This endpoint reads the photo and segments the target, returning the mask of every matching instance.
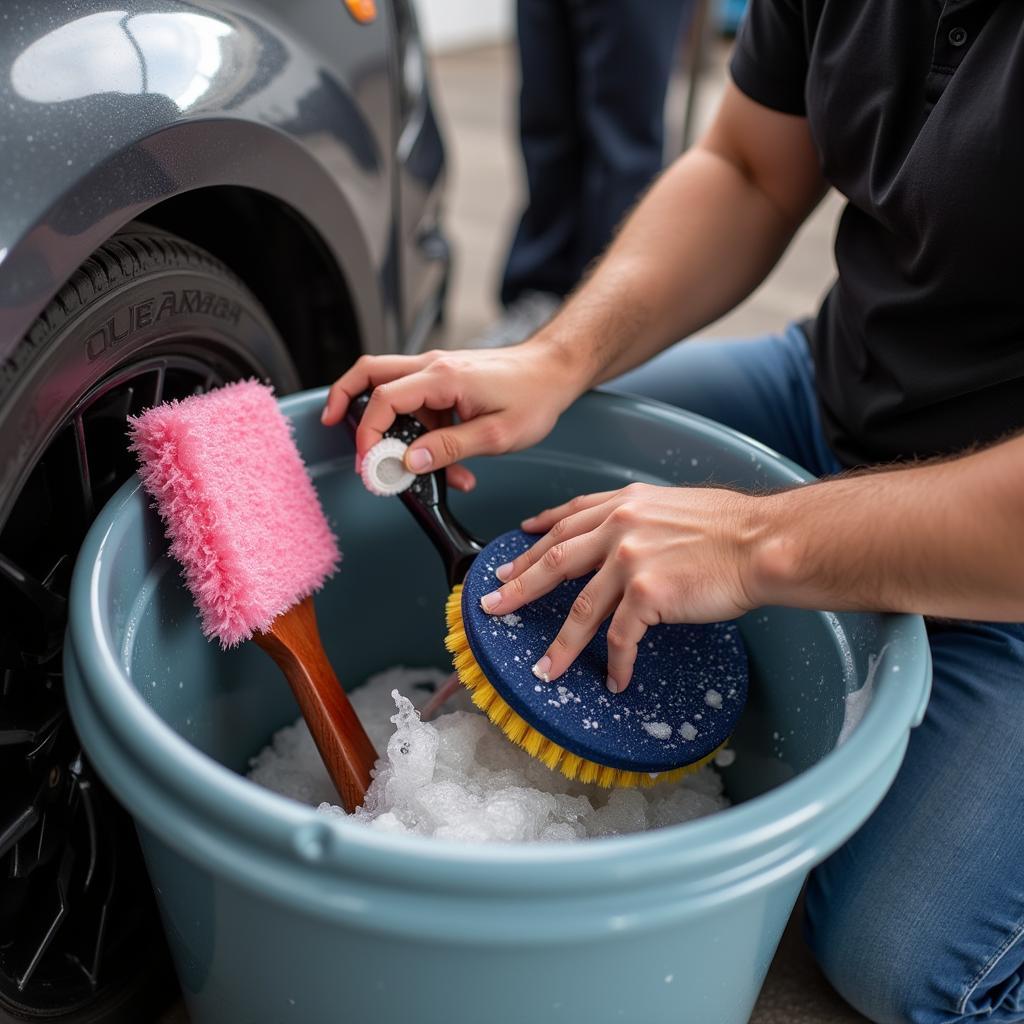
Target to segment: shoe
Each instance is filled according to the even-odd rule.
[[[498,348],[518,344],[531,336],[552,318],[562,304],[562,300],[558,295],[537,291],[524,291],[506,307],[501,318],[483,333],[469,343],[470,348]]]

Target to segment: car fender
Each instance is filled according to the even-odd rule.
[[[339,4],[295,5],[295,16],[282,25],[269,4],[254,1],[228,14],[216,3],[128,0],[115,11],[95,0],[70,5],[54,0],[9,0],[0,16],[0,361],[6,356],[70,275],[107,237],[157,203],[192,189],[231,184],[263,191],[289,205],[317,230],[350,285],[363,342],[370,351],[394,347],[396,328],[381,299],[393,294],[392,236],[393,108],[388,75],[389,43],[385,21],[358,27]]]

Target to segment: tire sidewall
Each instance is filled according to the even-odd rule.
[[[42,342],[29,335],[21,343],[40,348],[0,395],[0,526],[34,463],[77,404],[111,374],[141,358],[166,352],[191,353],[213,366],[251,365],[256,376],[273,382],[283,394],[298,387],[296,372],[276,329],[253,296],[226,272],[195,268],[161,268],[113,285],[70,315],[67,321]]]

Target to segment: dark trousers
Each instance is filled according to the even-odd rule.
[[[664,100],[679,38],[682,14],[689,0],[517,0],[517,20],[521,66],[520,131],[529,198],[510,251],[501,286],[501,301],[507,305],[526,289],[565,295],[577,284],[588,264],[605,249],[620,221],[662,166],[664,141]]]

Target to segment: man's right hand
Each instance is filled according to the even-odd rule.
[[[356,434],[357,468],[370,448],[381,439],[398,414],[414,414],[430,428],[406,453],[406,465],[414,474],[449,468],[449,480],[457,489],[470,490],[476,480],[458,461],[477,455],[492,455],[525,448],[545,438],[561,414],[590,383],[574,372],[563,351],[537,340],[509,348],[496,350],[431,351],[417,356],[363,356],[331,387],[321,420],[327,426],[342,421],[351,400],[371,386],[374,390]]]

